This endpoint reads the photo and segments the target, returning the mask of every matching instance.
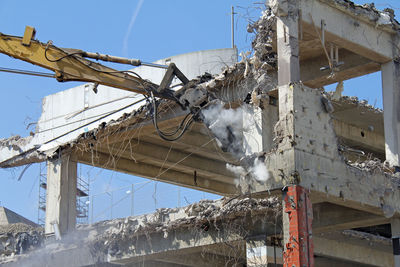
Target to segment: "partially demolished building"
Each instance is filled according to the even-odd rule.
[[[46,235],[58,229],[66,238],[36,252],[38,265],[110,266],[114,264],[132,266],[275,266],[400,266],[399,120],[400,82],[399,49],[400,25],[394,18],[393,10],[378,11],[373,5],[357,5],[347,0],[270,0],[261,18],[247,29],[256,33],[253,56],[228,67],[218,75],[202,75],[179,90],[179,103],[163,100],[155,109],[153,104],[145,104],[116,120],[104,123],[72,140],[47,150],[45,145],[22,149],[29,139],[11,139],[2,141],[3,149],[13,156],[2,158],[1,167],[14,167],[33,162],[48,161]],[[75,229],[76,163],[82,163],[225,195],[220,201],[205,201],[180,209],[161,209],[154,214],[100,223]],[[340,85],[335,93],[324,93],[323,86],[381,70],[384,112],[354,98],[340,96]],[[160,138],[160,132],[174,132],[179,123],[185,131],[181,137],[171,140]],[[35,262],[23,255],[6,260],[9,265]],[[194,115],[188,117],[189,109]]]

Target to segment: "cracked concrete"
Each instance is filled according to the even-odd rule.
[[[4,266],[75,266],[102,264],[106,263],[127,264],[137,263],[144,264],[149,260],[160,259],[169,255],[180,258],[195,252],[206,253],[219,251],[220,255],[230,255],[228,259],[241,263],[245,257],[244,239],[249,239],[254,235],[263,233],[275,238],[277,248],[281,247],[282,231],[280,227],[282,210],[279,198],[271,197],[267,199],[237,198],[223,198],[215,201],[205,200],[185,207],[172,209],[159,209],[155,213],[100,222],[92,225],[79,225],[75,232],[65,236],[59,241],[50,239],[44,240],[43,232],[30,228],[20,226],[16,229],[5,229],[4,235],[9,238],[14,236],[19,240],[28,240],[24,237],[29,236],[29,249],[24,249],[14,253],[8,253],[7,248],[0,251],[4,254],[0,259],[0,263]],[[386,256],[391,244],[390,239],[359,231],[351,230],[315,234],[316,242],[323,244],[332,240],[336,242],[345,240],[360,251],[381,246],[379,254],[375,254],[377,261]],[[214,266],[224,266],[213,256],[208,263]],[[332,255],[331,252],[319,248],[317,254],[322,255]],[[197,266],[202,265],[200,261]]]
[[[57,264],[57,266],[80,266],[83,262],[90,263],[116,261],[120,258],[144,255],[157,248],[162,241],[155,239],[155,235],[166,241],[172,238],[177,247],[183,248],[188,240],[179,238],[188,237],[184,232],[198,232],[197,237],[193,236],[193,242],[204,242],[201,233],[212,232],[214,228],[221,234],[229,229],[230,233],[229,237],[234,239],[246,234],[249,230],[237,226],[249,219],[251,223],[263,220],[264,224],[271,223],[277,220],[280,213],[280,201],[272,197],[268,199],[253,199],[249,198],[237,199],[230,199],[224,198],[216,201],[206,200],[181,208],[169,209],[158,209],[155,213],[100,222],[92,225],[80,225],[75,232],[66,236],[60,241],[46,241],[43,247],[31,252],[24,250],[19,253],[9,254],[1,259],[3,264],[9,263],[5,266],[13,266],[13,262],[18,265],[25,264],[24,266],[45,266],[41,264]],[[43,243],[43,233],[30,230],[29,234],[39,241],[33,246],[40,247]],[[63,251],[70,253],[69,260],[65,261]],[[6,235],[13,235],[12,229],[6,229]],[[28,233],[18,230],[18,236]],[[163,247],[167,252],[175,247]],[[208,240],[208,244],[219,241]],[[178,231],[184,235],[179,237]],[[75,259],[73,255],[80,256]],[[195,244],[191,243],[190,247]]]

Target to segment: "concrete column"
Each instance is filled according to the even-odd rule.
[[[258,237],[249,238],[246,242],[246,263],[248,267],[271,267],[277,265],[281,266],[283,262],[282,259],[282,249],[278,247],[268,246],[267,243],[266,236],[262,236]]]
[[[391,222],[392,242],[393,250],[394,262],[394,266],[396,267],[400,267],[400,219],[398,218],[392,218]]]
[[[76,206],[77,184],[77,162],[71,159],[71,155],[61,155],[59,158],[47,161],[47,181],[46,204],[45,234],[56,233],[57,235],[57,230],[54,225],[55,223],[62,235],[75,229],[76,223]]]
[[[384,118],[385,144],[386,160],[392,166],[400,166],[399,159],[399,155],[400,113],[400,65],[397,61],[392,61],[382,65],[382,78],[383,96]]]
[[[278,85],[286,85],[292,82],[296,82],[300,81],[299,47],[299,43],[298,39],[299,33],[299,1],[295,0],[274,0],[271,5],[275,14],[277,14],[277,26],[278,70]]]
[[[314,253],[312,235],[312,218],[313,214],[312,205],[309,196],[309,192],[301,186],[295,185],[287,186],[287,190],[283,194],[283,219],[284,249],[283,258],[284,262],[283,266],[292,267],[301,267],[305,266],[312,267],[314,266]]]
[[[274,144],[273,139],[274,135],[273,130],[274,130],[274,126],[278,120],[278,108],[275,106],[268,103],[268,99],[263,98],[262,101],[262,107],[254,105],[244,106],[245,108],[243,114],[243,142],[244,150],[246,155],[250,155],[254,153],[265,152],[269,151],[273,148]]]

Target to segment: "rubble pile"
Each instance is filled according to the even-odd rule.
[[[228,220],[229,224],[233,223],[232,219],[239,220],[247,215],[255,219],[260,216],[268,218],[272,221],[281,214],[280,201],[276,198],[272,197],[268,199],[255,199],[251,198],[235,199],[230,199],[224,198],[215,201],[211,200],[203,200],[183,208],[169,209],[165,208],[157,210],[155,213],[151,214],[104,222],[94,225],[96,229],[104,229],[95,236],[94,240],[90,240],[90,246],[94,247],[96,251],[102,251],[112,256],[122,254],[128,246],[121,245],[126,241],[130,243],[130,249],[136,249],[134,244],[128,241],[137,239],[141,236],[148,236],[154,233],[162,233],[163,237],[167,238],[174,230],[187,228],[191,231],[201,230],[208,231],[210,225],[216,226],[219,222]]]
[[[252,59],[252,64],[253,62],[255,68],[268,71],[277,67],[277,54],[273,50],[273,37],[275,36],[274,27],[276,20],[275,16],[272,12],[271,8],[267,7],[267,9],[263,12],[261,17],[253,24],[249,24],[247,30],[249,33],[253,32],[256,34],[254,39],[252,45],[254,51],[254,55]]]
[[[327,91],[322,91],[325,96],[329,99],[335,103],[340,104],[340,103],[345,104],[353,104],[358,106],[359,107],[364,108],[369,111],[372,112],[376,113],[383,114],[383,110],[374,106],[374,105],[369,104],[367,100],[360,100],[358,97],[354,96],[345,96],[344,94],[342,97],[341,95],[339,99],[335,99],[334,94],[335,96],[335,91],[325,92]]]
[[[41,246],[44,242],[43,230],[24,225],[18,225],[0,231],[0,235],[3,247],[8,241],[9,252],[7,257],[0,258],[0,262],[18,262],[29,260],[31,256],[35,258],[45,258],[52,253],[75,249],[83,252],[83,248],[87,249],[85,257],[101,260],[104,255],[115,255],[122,253],[124,249],[136,249],[133,240],[148,236],[153,233],[160,233],[165,238],[176,229],[190,229],[190,231],[202,230],[207,231],[209,226],[225,220],[229,225],[234,221],[249,217],[253,220],[263,218],[273,222],[281,215],[281,202],[274,197],[258,199],[245,197],[247,198],[224,198],[217,200],[205,200],[180,208],[166,208],[158,209],[155,213],[100,222],[90,225],[78,225],[76,231],[63,237],[61,241],[52,241],[46,240],[46,246]],[[35,253],[24,253],[38,247]]]
[[[359,162],[355,162],[347,161],[347,163],[351,166],[352,166],[364,171],[373,172],[377,171],[386,173],[393,174],[393,168],[391,168],[385,164],[385,163],[380,160],[376,158],[372,159],[370,159],[365,161]]]
[[[2,225],[0,227],[0,257],[4,258],[15,255],[26,253],[31,250],[35,249],[39,247],[43,244],[44,238],[44,232],[43,228],[38,227],[36,228],[32,226],[26,224],[20,223],[14,223],[16,224]]]
[[[400,30],[400,26],[394,17],[395,17],[394,10],[390,8],[387,8],[382,11],[375,8],[375,4],[373,3],[360,5],[356,4],[352,1],[348,0],[324,0],[329,4],[347,13],[350,13],[357,16],[359,20],[360,19],[368,21],[375,23],[377,27],[380,26],[384,26],[391,27],[393,30],[398,31]]]
[[[158,209],[156,213],[122,219],[103,222],[99,223],[100,227],[109,226],[104,232],[97,237],[97,240],[106,240],[110,238],[123,238],[127,236],[140,235],[144,233],[159,232],[167,232],[176,228],[199,226],[206,222],[213,222],[224,219],[243,216],[250,212],[252,215],[264,213],[268,211],[280,212],[280,203],[277,198],[261,199],[246,198],[240,199],[231,199],[223,198],[219,200],[202,200],[196,203],[190,205],[185,208],[177,208],[173,209],[167,208]]]

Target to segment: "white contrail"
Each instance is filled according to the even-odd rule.
[[[125,35],[123,43],[123,54],[126,58],[128,55],[128,48],[129,38],[130,34],[141,8],[144,1],[145,0],[139,0],[139,1],[135,10],[132,16]]]

